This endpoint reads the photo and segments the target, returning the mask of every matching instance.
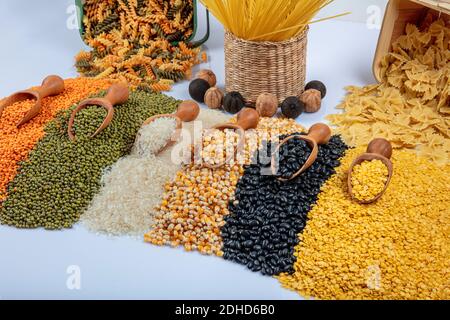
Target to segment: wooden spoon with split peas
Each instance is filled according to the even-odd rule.
[[[95,137],[107,127],[108,127],[112,120],[114,116],[114,106],[125,103],[128,99],[129,95],[129,90],[126,84],[113,84],[108,90],[106,96],[103,98],[95,98],[87,99],[81,102],[73,111],[69,120],[68,129],[68,135],[70,140],[75,141],[75,135],[73,131],[73,127],[75,119],[77,113],[86,108],[93,105],[100,106],[106,109],[108,113],[102,124],[91,137]]]
[[[393,174],[393,164],[390,159],[392,155],[392,146],[390,142],[385,139],[379,138],[371,141],[367,148],[367,152],[361,155],[354,160],[350,167],[348,174],[348,181],[347,179],[349,193],[352,199],[353,200],[361,204],[369,204],[375,202],[381,198],[385,193],[392,178]],[[355,166],[360,164],[365,161],[371,161],[374,160],[381,160],[388,170],[388,178],[386,182],[383,190],[376,196],[372,199],[368,200],[360,200],[355,197],[353,193],[352,178],[352,173]]]
[[[175,119],[176,123],[176,127],[171,139],[163,146],[161,148],[157,153],[158,154],[166,149],[178,140],[181,134],[182,124],[184,122],[190,122],[196,120],[199,115],[200,111],[199,105],[195,102],[191,100],[187,100],[182,102],[178,107],[176,113],[172,114],[166,114],[156,115],[148,119],[143,123],[142,127],[148,125],[158,119],[163,118],[171,118]],[[137,136],[136,140],[139,138]]]
[[[236,124],[230,123],[220,124],[211,128],[218,130],[225,130],[227,129],[236,130],[238,137],[238,142],[235,148],[234,153],[229,155],[223,162],[216,164],[203,163],[203,167],[212,169],[216,169],[221,167],[228,163],[230,163],[236,154],[242,150],[245,146],[245,131],[257,128],[260,120],[260,115],[255,109],[246,107],[241,110],[238,115]]]
[[[331,137],[331,129],[326,125],[321,123],[317,123],[310,128],[307,135],[296,135],[290,136],[281,141],[272,156],[271,167],[273,175],[277,175],[278,170],[277,161],[277,156],[282,146],[292,139],[297,139],[306,141],[312,151],[307,160],[301,168],[294,174],[288,178],[278,177],[278,180],[285,182],[289,181],[294,179],[303,173],[313,165],[317,158],[319,149],[318,146],[328,143]]]
[[[65,88],[64,81],[60,76],[52,75],[45,78],[42,83],[41,86],[34,89],[26,90],[17,92],[0,102],[0,117],[3,112],[5,108],[19,102],[30,99],[35,99],[36,101],[34,105],[25,115],[17,125],[18,127],[26,123],[31,120],[39,114],[42,110],[42,99],[43,99],[49,96],[54,96],[62,93]]]

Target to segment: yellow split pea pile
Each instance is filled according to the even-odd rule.
[[[373,199],[383,191],[385,187],[388,177],[388,169],[382,161],[378,160],[374,160],[370,161],[365,161],[360,164],[355,166],[352,171],[351,180],[352,188],[352,192],[356,199],[363,201],[367,201]]]
[[[284,287],[296,291],[303,296],[324,299],[450,299],[449,277],[450,273],[450,165],[439,167],[425,159],[407,151],[395,151],[392,158],[395,170],[390,186],[384,196],[376,203],[369,205],[360,205],[351,200],[347,192],[347,172],[353,159],[364,151],[363,147],[348,151],[336,173],[323,187],[317,203],[308,215],[309,220],[296,249],[295,273],[282,275],[278,278]]]
[[[420,29],[414,25],[407,25],[406,34],[400,37],[393,45],[392,51],[381,62],[382,83],[361,88],[355,87],[348,87],[349,93],[345,100],[338,108],[343,109],[345,113],[328,116],[329,121],[337,127],[337,132],[342,135],[347,144],[353,146],[366,144],[374,138],[383,137],[392,142],[394,148],[406,148],[414,150],[419,154],[441,165],[449,162],[450,152],[450,25],[442,19],[430,24],[428,18]]]
[[[196,250],[204,254],[222,256],[222,239],[220,235],[220,228],[225,224],[224,216],[229,214],[228,203],[233,200],[237,183],[244,172],[242,163],[250,163],[251,156],[260,147],[261,143],[279,135],[305,131],[304,128],[293,120],[270,118],[262,118],[257,129],[247,131],[245,151],[236,163],[217,169],[201,168],[191,165],[178,172],[174,181],[166,185],[166,189],[160,209],[160,214],[157,218],[153,229],[145,235],[145,241],[157,245],[183,246],[187,251]],[[221,155],[215,151],[223,149],[221,135],[233,136],[232,132],[222,133],[216,130],[205,134],[202,159],[220,159]],[[234,136],[235,142],[238,137]]]

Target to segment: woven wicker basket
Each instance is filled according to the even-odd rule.
[[[306,75],[306,64],[307,38],[308,28],[297,37],[281,42],[254,42],[241,39],[228,32],[225,35],[225,58],[226,92],[236,91],[240,92],[249,103],[254,103],[261,93],[271,93],[277,96],[278,99],[281,103],[287,97],[300,95],[304,90]]]

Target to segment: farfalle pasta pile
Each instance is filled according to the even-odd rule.
[[[449,163],[450,146],[450,23],[441,19],[430,22],[430,15],[419,28],[410,24],[406,27],[405,35],[401,36],[393,45],[392,50],[381,62],[382,74],[383,79],[381,84],[368,86],[361,88],[352,86],[347,88],[348,94],[346,98],[338,108],[343,109],[344,113],[327,116],[331,123],[337,126],[337,130],[350,145],[366,144],[375,137],[383,137],[391,141],[395,148],[405,148],[414,150],[419,154],[439,164]]]
[[[191,48],[185,43],[193,34],[193,0],[87,0],[84,5],[84,40],[93,50],[89,52],[83,51],[75,57],[77,70],[84,76],[89,77],[118,79],[129,83],[133,87],[145,88],[157,92],[170,90],[173,83],[182,79],[190,77],[192,66],[199,63],[199,48]]]

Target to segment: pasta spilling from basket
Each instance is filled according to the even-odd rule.
[[[191,69],[194,65],[199,63],[200,48],[191,48],[186,44],[193,34],[193,0],[86,0],[84,7],[84,16],[83,21],[85,42],[93,49],[89,52],[83,51],[76,56],[76,67],[80,74],[87,77],[110,78],[128,82],[131,86],[158,92],[170,90],[173,83],[191,76]]]
[[[420,27],[409,24],[406,28],[406,33],[393,44],[392,50],[381,62],[383,80],[381,84],[362,87],[348,87],[348,96],[338,108],[343,109],[345,113],[328,116],[331,123],[337,126],[337,131],[342,134],[347,143],[351,145],[367,144],[372,138],[383,137],[391,141],[394,147],[412,149],[421,155],[441,165],[449,162],[450,150],[450,24],[442,19],[431,21],[429,16]]]

